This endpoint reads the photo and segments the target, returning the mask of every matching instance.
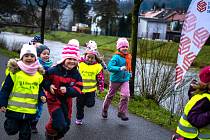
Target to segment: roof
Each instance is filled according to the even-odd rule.
[[[182,11],[180,11],[169,9],[162,9],[158,10],[151,10],[141,14],[140,16],[145,18],[149,18],[165,20],[166,22],[169,21],[178,21],[183,22],[185,18],[186,12]]]
[[[165,18],[167,21],[177,21],[184,22],[186,14],[187,13],[180,12],[176,12],[171,15]]]

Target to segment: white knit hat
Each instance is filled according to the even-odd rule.
[[[70,39],[72,40],[69,40],[68,44],[72,46],[79,47],[79,41],[75,39]]]
[[[60,61],[57,62],[57,64],[58,64],[62,63],[65,59],[70,58],[77,59],[75,60],[80,60],[80,56],[79,47],[75,46],[79,44],[74,45],[76,44],[66,44],[63,49],[62,52],[61,57],[62,57]]]
[[[20,52],[20,59],[22,59],[22,57],[26,54],[33,54],[37,60],[37,54],[36,49],[34,45],[24,44],[23,45]]]

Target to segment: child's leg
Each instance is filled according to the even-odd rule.
[[[95,92],[89,92],[84,95],[86,96],[85,105],[88,107],[93,107],[95,104]]]
[[[65,116],[66,113],[64,112],[63,111],[61,108],[59,108],[52,113],[52,126],[57,132],[57,136],[59,136],[59,138],[62,138],[69,129],[70,127],[70,120],[68,120],[68,116]]]
[[[10,135],[14,135],[18,133],[19,129],[19,125],[17,120],[13,119],[7,118],[4,123],[4,128],[7,134]]]
[[[128,120],[127,114],[128,110],[128,105],[130,93],[129,88],[129,82],[125,82],[121,85],[120,89],[120,93],[121,95],[119,104],[118,109],[118,117],[119,117],[123,120]]]
[[[62,138],[64,135],[69,129],[70,124],[70,120],[67,120],[67,117],[64,116],[64,113],[62,109],[60,108],[57,109],[52,112],[50,112],[50,119],[48,123],[45,128],[46,128],[46,136],[53,137],[55,138],[59,136],[59,138]]]
[[[76,119],[78,120],[82,120],[84,117],[84,110],[85,100],[86,96],[85,98],[86,95],[82,95],[78,97],[77,96],[76,103],[77,111],[76,115]]]
[[[30,140],[31,138],[31,125],[30,127],[31,120],[21,120],[19,124],[19,139],[22,140]]]
[[[103,103],[103,109],[101,110],[106,111],[108,111],[108,109],[114,96],[115,96],[115,94],[120,86],[122,84],[120,83],[116,83],[110,82],[109,91],[105,98],[105,99]]]

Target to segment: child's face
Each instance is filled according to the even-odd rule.
[[[65,69],[70,70],[76,66],[77,66],[78,62],[76,59],[71,58],[67,58],[67,60],[66,58],[63,64],[64,68],[67,68]]]
[[[35,55],[31,54],[25,54],[22,59],[23,63],[27,65],[29,65],[33,64],[36,60]]]
[[[85,57],[86,62],[89,64],[91,64],[95,62],[96,60],[95,55],[93,54],[86,54]]]
[[[49,59],[49,57],[50,53],[48,49],[44,49],[46,50],[42,51],[41,55],[40,53],[40,58],[44,61],[48,61]]]
[[[118,50],[124,54],[127,54],[128,52],[128,46],[123,46]]]

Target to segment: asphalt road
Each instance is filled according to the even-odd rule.
[[[74,123],[76,114],[74,108],[71,127],[70,129],[63,139],[64,140],[170,140],[172,132],[165,129],[157,125],[151,123],[139,117],[129,114],[129,121],[125,122],[120,120],[117,116],[117,109],[110,106],[108,119],[101,119],[101,113],[102,101],[96,99],[96,105],[92,108],[86,108],[85,112],[84,125],[78,126]],[[45,124],[47,123],[49,115],[45,104],[45,108],[41,118],[38,124],[38,128],[39,132],[38,134],[32,134],[32,140],[45,140],[44,132],[45,134]],[[5,132],[3,127],[4,119],[5,121],[4,113],[0,113],[0,140],[17,140],[19,135],[13,136],[8,136]],[[5,67],[8,60],[8,58],[0,54],[0,84],[4,79],[5,75],[4,74]],[[74,106],[75,108],[75,103]]]

